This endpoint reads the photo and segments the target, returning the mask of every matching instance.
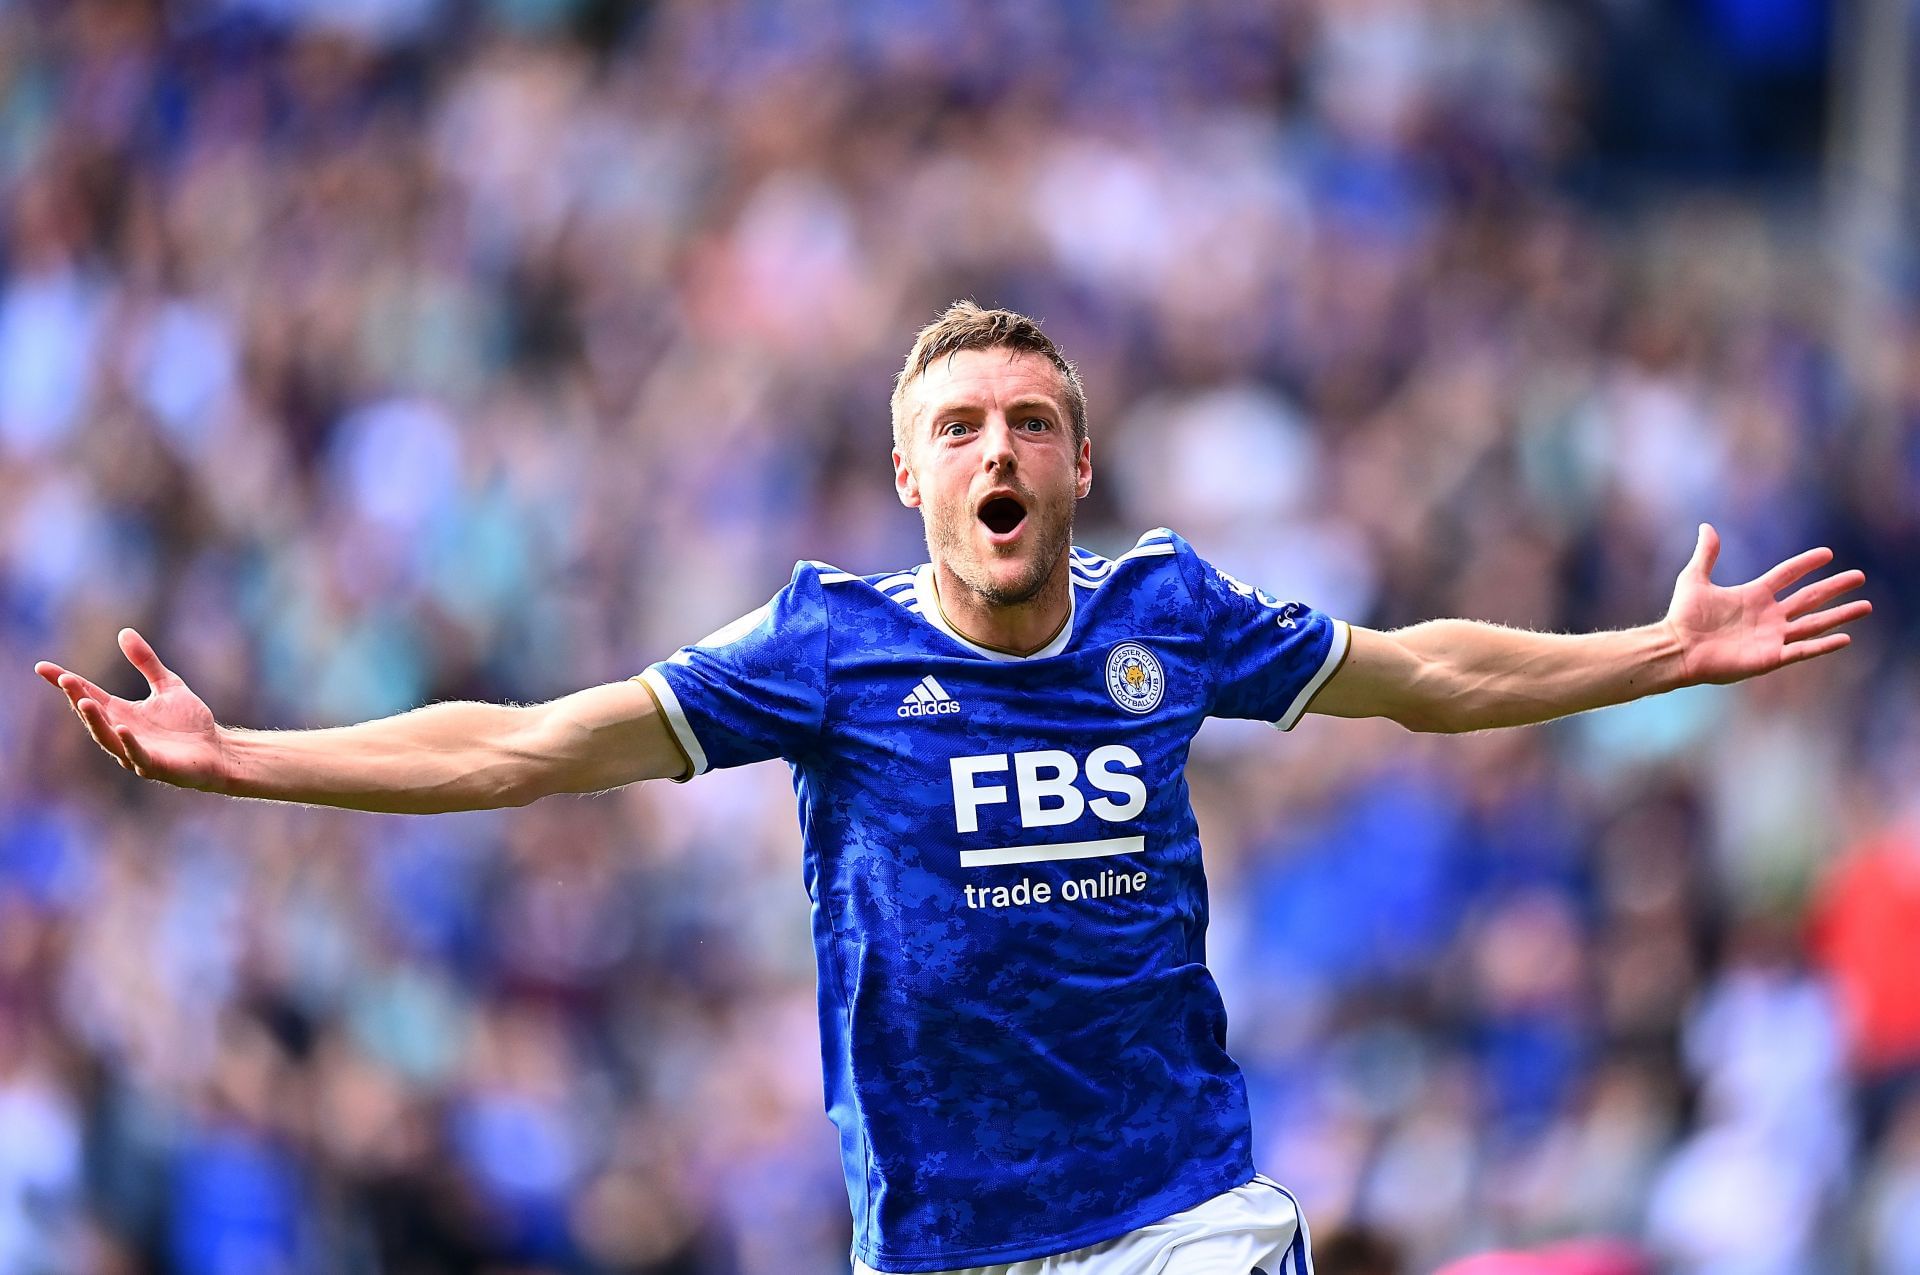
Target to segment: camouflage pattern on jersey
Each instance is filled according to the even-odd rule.
[[[926,1271],[1027,1259],[1101,1242],[1244,1183],[1253,1173],[1244,1082],[1225,1050],[1225,1008],[1204,962],[1208,898],[1184,770],[1189,743],[1206,716],[1254,717],[1290,727],[1345,652],[1346,626],[1300,604],[1282,603],[1217,571],[1164,528],[1113,561],[1073,550],[1073,614],[1057,642],[1027,659],[975,647],[944,624],[928,568],[861,578],[806,562],[768,606],[646,671],[697,771],[784,756],[794,770],[819,971],[819,1005],[828,1114],[838,1126],[859,1258],[880,1271]]]

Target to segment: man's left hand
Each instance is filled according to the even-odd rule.
[[[1695,554],[1679,575],[1666,621],[1680,649],[1686,683],[1732,683],[1841,649],[1849,644],[1851,635],[1835,630],[1872,612],[1871,602],[1861,599],[1834,606],[1836,601],[1865,582],[1864,572],[1852,569],[1779,595],[1834,558],[1830,548],[1814,548],[1788,559],[1754,580],[1734,586],[1717,586],[1709,579],[1721,545],[1714,527],[1702,523]]]

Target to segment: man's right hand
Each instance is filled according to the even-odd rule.
[[[117,635],[121,650],[147,681],[151,692],[140,702],[113,696],[83,676],[46,661],[35,664],[35,672],[65,693],[72,707],[96,743],[124,767],[144,777],[198,790],[219,791],[225,775],[225,752],[219,727],[207,705],[159,660],[152,648],[135,630],[126,627]]]
[[[139,702],[114,697],[82,676],[45,661],[34,671],[64,692],[94,740],[122,766],[144,777],[235,797],[269,799],[385,813],[426,814],[520,806],[552,794],[596,792],[648,779],[681,776],[691,769],[650,691],[636,678],[596,686],[538,705],[442,702],[386,718],[337,727],[282,731],[255,731],[217,725],[209,709],[131,628],[118,634],[121,649],[149,683],[150,695]]]

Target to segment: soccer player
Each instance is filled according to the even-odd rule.
[[[448,702],[362,725],[262,733],[224,727],[132,629],[119,644],[150,684],[148,699],[128,702],[58,665],[40,663],[102,748],[136,774],[219,793],[398,813],[491,808],[782,757],[791,765],[805,842],[828,1113],[838,1127],[859,1271],[1310,1272],[1307,1229],[1291,1195],[1253,1170],[1243,1077],[1225,1050],[1225,1009],[1203,959],[1208,907],[1183,768],[1191,738],[1209,715],[1264,720],[1290,730],[1305,712],[1391,719],[1413,730],[1455,732],[1537,722],[1695,683],[1735,681],[1842,648],[1868,602],[1835,603],[1864,579],[1850,570],[1776,597],[1832,558],[1812,549],[1737,587],[1711,583],[1718,537],[1705,525],[1663,620],[1631,630],[1568,637],[1446,619],[1379,633],[1266,594],[1215,569],[1172,530],[1154,529],[1112,560],[1072,544],[1073,510],[1093,482],[1084,390],[1074,369],[1031,319],[961,302],[919,333],[892,394],[893,458],[898,498],[923,514],[930,562],[870,577],[804,561],[769,603],[630,679],[527,707]]]

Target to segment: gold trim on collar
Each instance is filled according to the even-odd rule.
[[[1029,658],[1045,649],[1058,639],[1073,619],[1074,609],[1071,593],[1072,583],[1069,579],[1069,607],[1059,626],[1044,640],[1029,651],[1022,651],[996,646],[967,634],[961,630],[945,611],[939,594],[937,565],[929,564],[929,588],[941,619],[949,630],[966,641],[989,651],[1017,658]]]

